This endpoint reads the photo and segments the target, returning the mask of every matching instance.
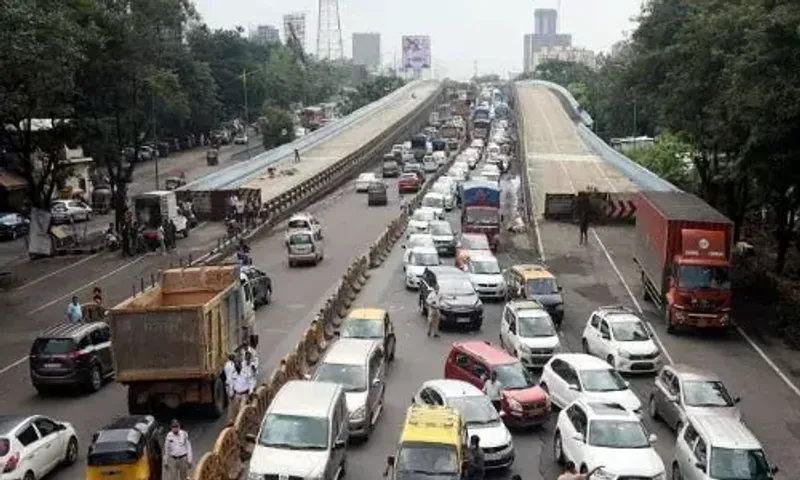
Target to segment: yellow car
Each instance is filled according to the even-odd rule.
[[[113,422],[94,434],[87,456],[86,480],[104,480],[110,478],[122,480],[156,480],[161,478],[162,462],[162,452],[161,447],[165,434],[152,416],[126,416]]]
[[[396,343],[396,338],[394,328],[387,310],[376,308],[356,308],[346,317],[341,325],[338,335],[342,338],[370,339],[383,340],[384,350],[387,360],[391,362],[395,359]]]
[[[520,264],[507,269],[505,273],[509,300],[515,299],[524,300],[534,300],[542,304],[550,315],[557,327],[561,325],[564,315],[564,310],[562,293],[563,289],[559,284],[555,276],[545,266],[532,264]]]

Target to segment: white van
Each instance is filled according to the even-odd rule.
[[[293,267],[299,264],[306,264],[310,263],[315,265],[324,259],[324,242],[322,238],[318,238],[312,230],[293,230],[286,233],[286,243],[289,267]]]
[[[263,419],[257,435],[246,478],[303,478],[325,480],[336,480],[342,477],[346,467],[347,447],[349,442],[348,415],[345,394],[340,384],[292,380],[284,385],[274,397]]]

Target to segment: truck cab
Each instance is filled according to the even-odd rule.
[[[500,190],[497,183],[483,180],[473,180],[463,184],[461,192],[462,205],[461,218],[462,231],[466,233],[482,233],[486,235],[493,251],[497,250],[499,243],[499,237],[501,220],[500,215]]]

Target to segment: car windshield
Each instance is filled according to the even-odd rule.
[[[447,445],[425,444],[403,444],[398,453],[396,465],[396,469],[398,473],[408,473],[430,475],[458,475],[460,468],[457,453],[455,447]]]
[[[590,422],[589,427],[588,444],[592,446],[610,448],[623,448],[627,449],[642,448],[648,448],[651,446],[649,442],[647,434],[640,422],[636,421],[604,420],[595,420]]]
[[[538,337],[551,337],[556,335],[553,323],[550,317],[545,312],[534,314],[520,315],[518,319],[518,335],[523,338]]]
[[[470,250],[491,250],[487,238],[484,236],[466,236],[462,238],[461,243],[462,248]]]
[[[651,339],[649,333],[643,322],[636,320],[631,321],[613,322],[609,323],[615,340],[623,342],[643,341]]]
[[[500,274],[501,270],[497,260],[492,258],[488,259],[478,259],[472,258],[469,262],[469,269],[471,273],[476,274],[480,274],[491,275]]]
[[[729,290],[731,286],[729,271],[728,267],[713,267],[693,265],[683,265],[679,267],[679,287],[689,289],[702,289]]]
[[[56,203],[52,206],[51,210],[55,212],[63,212],[67,210],[66,204],[62,203]]]
[[[429,222],[435,219],[435,213],[431,210],[416,210],[412,216],[412,220],[421,221],[425,221]]]
[[[482,395],[478,396],[456,397],[448,399],[448,406],[452,407],[459,411],[462,417],[467,425],[491,425],[499,422],[500,418],[498,413],[487,396]]]
[[[528,294],[533,296],[540,295],[553,295],[558,293],[558,285],[555,279],[551,278],[539,278],[537,279],[532,279],[527,281]]]
[[[360,365],[325,363],[323,362],[317,367],[314,379],[319,382],[325,382],[341,384],[345,391],[362,391],[366,389],[366,370],[364,366]]]
[[[0,224],[7,225],[12,225],[16,223],[17,223],[17,218],[15,214],[8,214],[0,216]]]
[[[383,338],[384,332],[383,321],[381,320],[346,319],[342,324],[340,330],[340,338],[360,338],[364,339],[379,338]]]
[[[423,198],[422,203],[422,207],[443,208],[444,206],[444,202],[443,198],[437,195],[427,195]]]
[[[32,350],[34,354],[45,355],[66,355],[74,351],[76,346],[74,341],[71,339],[51,338],[49,339],[37,339],[34,343]]]
[[[359,180],[362,181],[370,181],[375,180],[376,176],[373,174],[367,173],[369,174],[362,174],[359,176]]]
[[[416,174],[412,173],[404,173],[401,177],[400,179],[403,180],[415,180],[418,178]]]
[[[417,266],[434,266],[439,265],[439,258],[437,253],[431,252],[412,252],[410,256],[410,264]]]
[[[723,480],[768,480],[773,478],[770,467],[763,451],[759,449],[754,450],[742,449],[730,449],[726,448],[712,447],[710,459],[710,477]]]
[[[415,234],[410,237],[406,243],[406,248],[411,249],[419,246],[420,247],[427,246],[432,248],[436,247],[433,238],[429,235],[423,235]]]
[[[472,224],[478,224],[491,225],[499,223],[500,215],[499,210],[493,209],[468,209],[466,216],[466,222]]]
[[[435,222],[430,224],[430,231],[432,235],[443,236],[452,236],[452,230],[448,222]]]
[[[443,295],[448,296],[460,296],[473,295],[475,292],[473,285],[469,280],[463,278],[458,277],[454,278],[446,278],[440,280],[440,290]]]
[[[394,161],[388,161],[383,163],[383,167],[386,168],[392,169],[397,167],[397,163]]]
[[[276,414],[268,414],[263,422],[259,439],[259,445],[268,447],[292,449],[302,449],[325,450],[328,445],[328,424],[327,419],[323,418]]]
[[[682,387],[685,405],[692,407],[730,407],[734,405],[734,402],[723,383],[719,381],[684,381]]]
[[[579,370],[579,375],[582,387],[585,391],[598,392],[607,392],[627,390],[628,388],[623,378],[615,370],[607,369],[599,369],[595,370]]]
[[[494,370],[497,374],[497,379],[505,389],[515,390],[516,389],[524,389],[532,387],[534,384],[533,380],[529,372],[518,362],[497,366]]]

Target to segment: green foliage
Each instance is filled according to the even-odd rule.
[[[267,106],[264,110],[263,115],[260,119],[260,124],[259,128],[262,135],[262,139],[265,149],[270,149],[290,142],[294,140],[294,127],[292,117],[287,111],[273,106]]]
[[[343,103],[342,112],[346,115],[356,110],[385,96],[403,85],[403,80],[399,77],[392,75],[378,75],[368,77],[359,85],[354,89],[347,92]]]
[[[691,158],[693,153],[691,145],[681,141],[674,135],[667,133],[659,136],[652,147],[632,150],[626,153],[627,156],[664,179],[680,188],[691,190],[692,186],[690,178]]]

